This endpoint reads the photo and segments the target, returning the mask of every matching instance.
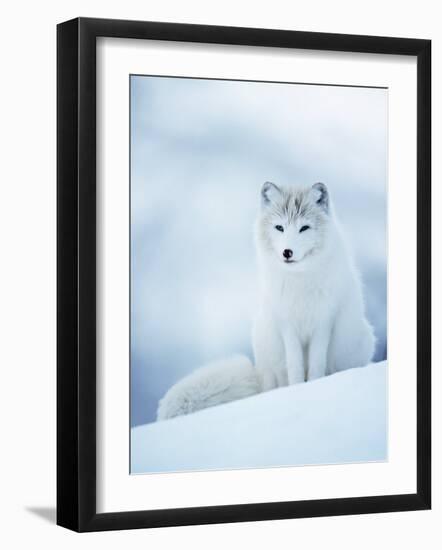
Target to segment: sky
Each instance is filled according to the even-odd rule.
[[[243,352],[252,358],[251,325],[257,301],[258,278],[252,228],[260,205],[260,189],[265,180],[283,184],[324,182],[328,186],[335,210],[345,230],[363,281],[367,315],[377,335],[376,361],[386,357],[386,293],[387,129],[388,90],[382,89],[331,86],[137,76],[131,76],[131,426],[154,422],[159,399],[175,382],[206,362]]]

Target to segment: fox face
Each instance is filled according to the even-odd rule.
[[[296,187],[290,188],[280,187],[270,182],[266,182],[261,188],[261,213],[259,217],[257,227],[258,247],[271,254],[284,268],[294,270],[307,263],[307,260],[323,249],[325,243],[326,229],[330,215],[329,193],[324,183],[316,183],[310,187]]]

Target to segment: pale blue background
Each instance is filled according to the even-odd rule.
[[[337,213],[347,231],[364,283],[368,315],[375,328],[378,339],[376,361],[386,357],[386,244],[387,90],[304,85],[261,83],[131,76],[131,418],[133,426],[153,421],[159,400],[173,383],[205,362],[240,352],[251,355],[250,328],[256,299],[257,279],[252,227],[259,205],[259,188],[265,180],[283,183],[323,181],[328,185]]]

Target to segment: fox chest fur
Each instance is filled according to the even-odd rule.
[[[275,277],[271,282],[271,286],[265,294],[263,306],[267,314],[273,318],[281,332],[292,330],[303,344],[307,344],[315,330],[320,326],[326,324],[331,328],[335,314],[338,309],[340,296],[335,285],[328,280],[326,273],[320,278],[302,274]]]

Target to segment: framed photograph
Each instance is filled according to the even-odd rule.
[[[81,18],[57,26],[58,47],[58,240],[57,523],[76,532],[430,509],[431,503],[431,344],[430,340],[431,86],[431,44],[429,40]]]

